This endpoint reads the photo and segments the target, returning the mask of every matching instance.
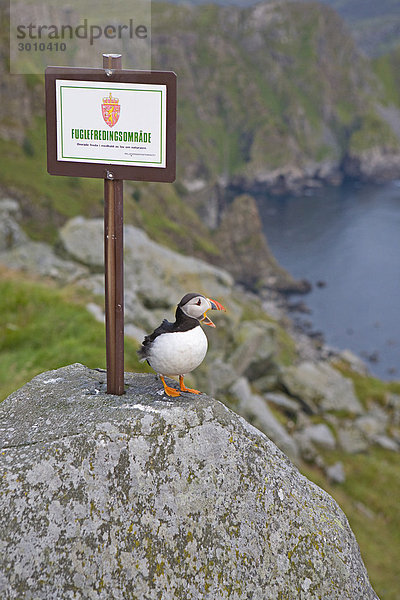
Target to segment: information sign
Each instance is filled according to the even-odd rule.
[[[113,70],[95,69],[50,67],[46,69],[46,83],[48,170],[49,174],[106,178],[106,172],[111,170],[115,179],[128,179],[144,181],[160,181],[171,182],[175,180],[176,162],[175,152],[176,142],[176,76],[172,72]]]

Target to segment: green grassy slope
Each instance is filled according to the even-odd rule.
[[[381,449],[374,449],[366,453],[355,455],[347,455],[343,453],[330,454],[329,461],[341,460],[346,474],[346,482],[341,485],[330,485],[318,469],[304,466],[301,471],[309,478],[333,496],[346,514],[360,547],[362,556],[372,584],[381,600],[398,600],[400,591],[398,572],[398,558],[400,550],[400,529],[398,525],[399,513],[398,500],[400,496],[399,458],[397,453]]]
[[[57,228],[63,220],[79,214],[90,216],[99,216],[102,212],[102,182],[98,180],[51,176],[47,174],[46,162],[45,127],[44,118],[39,117],[34,120],[33,126],[26,131],[22,145],[13,140],[0,139],[0,150],[2,157],[0,164],[0,180],[2,187],[12,192],[16,190],[21,199],[21,204],[25,216],[24,220],[29,232],[33,237],[48,241],[54,241]]]
[[[56,289],[52,284],[27,279],[21,275],[0,269],[0,401],[39,373],[76,362],[80,362],[90,367],[105,368],[105,328],[85,309],[85,303],[90,299],[87,292],[73,288]],[[146,367],[138,361],[136,353],[137,346],[131,339],[125,338],[126,370],[147,371]]]

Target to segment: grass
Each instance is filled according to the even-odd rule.
[[[334,364],[335,368],[341,372],[344,376],[349,378],[353,381],[356,393],[364,408],[368,408],[369,403],[372,401],[385,406],[387,393],[391,393],[400,394],[400,382],[396,381],[386,382],[371,376],[366,376],[351,370],[346,363],[339,361],[335,361]]]
[[[389,53],[379,57],[372,61],[372,66],[376,74],[382,82],[384,89],[387,103],[392,104],[398,107],[400,106],[400,83],[397,75],[400,64],[400,43]]]
[[[86,310],[85,305],[89,298],[87,292],[71,288],[57,289],[52,285],[24,279],[8,271],[2,270],[0,274],[0,401],[40,372],[58,368],[78,361],[92,368],[105,368],[105,338],[104,325],[96,321],[92,315]],[[136,352],[137,346],[132,339],[125,338],[126,370],[142,371],[147,369],[137,360]]]
[[[124,217],[125,223],[131,223],[143,229],[151,239],[176,251],[198,256],[211,260],[221,253],[212,240],[212,235],[191,206],[179,196],[179,186],[153,183],[144,183],[144,184],[125,182],[124,189]]]
[[[346,475],[346,482],[341,485],[330,484],[316,467],[304,466],[301,472],[333,496],[345,513],[361,549],[361,553],[368,572],[371,583],[381,600],[398,600],[399,596],[398,559],[400,547],[399,508],[398,500],[400,495],[399,458],[397,453],[373,447],[368,453],[353,455],[336,453],[329,456],[330,460],[342,460]]]

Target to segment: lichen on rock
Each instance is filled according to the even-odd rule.
[[[98,599],[217,599],[348,598],[376,599],[346,517],[329,495],[307,480],[268,438],[212,397],[187,395],[173,401],[164,396],[155,375],[126,374],[126,394],[119,397],[105,394],[105,374],[76,364],[40,375],[13,394],[1,405],[1,512],[0,597],[7,599],[83,598]]]

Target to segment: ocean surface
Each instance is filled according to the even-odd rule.
[[[266,236],[271,249],[276,258],[295,278],[308,280],[313,286],[312,292],[304,296],[292,297],[292,301],[303,300],[312,313],[301,318],[312,323],[313,330],[322,332],[326,343],[334,348],[351,350],[363,358],[373,374],[385,380],[400,379],[400,180],[381,186],[349,185],[343,187],[319,190],[308,195],[281,198],[261,197],[257,199]]]

